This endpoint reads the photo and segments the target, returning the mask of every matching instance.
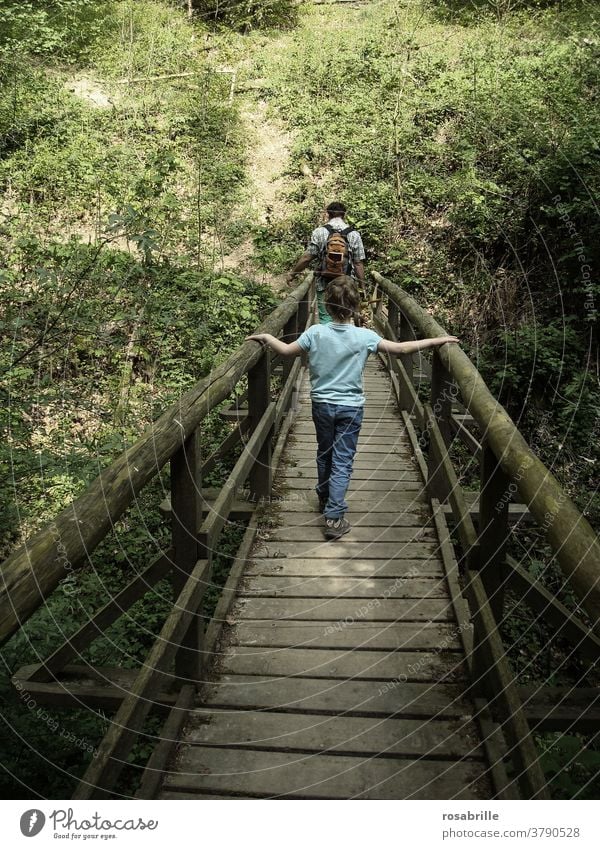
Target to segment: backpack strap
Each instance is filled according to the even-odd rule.
[[[330,226],[332,225],[326,224],[325,223],[324,227],[329,233],[330,235],[334,233],[335,232],[339,232],[334,228]]]
[[[341,231],[339,231],[342,235],[346,237],[347,236],[352,232],[356,231],[354,230],[356,229],[351,226],[347,227]]]

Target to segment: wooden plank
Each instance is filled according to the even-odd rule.
[[[362,493],[371,491],[378,492],[395,492],[399,490],[403,492],[418,492],[423,490],[424,486],[420,481],[399,479],[388,480],[356,479],[352,478],[350,485],[353,489]],[[314,489],[314,479],[308,478],[284,478],[280,480],[281,484],[290,489]]]
[[[172,660],[197,611],[205,591],[210,562],[201,559],[191,573],[148,656],[143,667],[138,673],[131,691],[127,693],[118,711],[98,748],[97,758],[92,761],[75,791],[73,798],[81,799],[92,798],[98,792],[102,793],[111,788],[123,767],[144,720],[152,708],[152,701],[149,697],[163,676],[164,671]]]
[[[231,616],[239,620],[256,619],[306,620],[353,622],[357,621],[374,622],[409,620],[417,622],[440,621],[453,621],[453,611],[447,599],[357,599],[355,604],[349,604],[348,600],[330,599],[275,598],[244,598],[239,600]]]
[[[368,468],[354,467],[352,474],[352,481],[382,481],[396,483],[405,482],[422,483],[421,475],[408,464],[403,468],[393,469],[383,467],[375,468]],[[314,487],[317,480],[316,468],[288,466],[279,477],[285,481],[306,480]]]
[[[344,648],[359,651],[379,650],[392,652],[399,650],[458,650],[461,645],[454,625],[446,623],[420,623],[417,628],[412,622],[376,623],[355,622],[349,624],[337,622],[285,622],[274,620],[260,621],[242,621],[229,627],[228,644],[246,646],[250,645],[280,647]]]
[[[219,657],[219,667],[226,673],[261,677],[265,680],[280,676],[287,678],[296,677],[351,680],[360,679],[388,682],[393,686],[410,681],[449,682],[465,680],[465,671],[462,658],[459,654],[451,652],[422,652],[400,651],[395,652],[339,650],[287,648],[273,648],[246,646],[231,648]]]
[[[221,490],[220,494],[202,525],[201,534],[205,534],[210,550],[215,547],[217,537],[226,523],[228,515],[239,488],[247,478],[262,444],[268,438],[273,426],[275,415],[275,404],[271,402],[249,440],[242,454]]]
[[[477,762],[445,761],[440,762],[417,760],[376,758],[370,759],[318,754],[308,755],[223,749],[207,747],[187,747],[181,752],[177,765],[178,771],[166,777],[165,789],[184,789],[248,794],[249,781],[252,787],[251,795],[277,798],[364,799],[442,799],[455,798],[470,799],[489,798],[489,785],[483,778],[484,768]]]
[[[196,694],[196,688],[190,684],[184,684],[179,693],[177,700],[161,730],[159,739],[145,767],[140,785],[135,794],[135,798],[142,799],[151,799],[155,797],[162,782],[164,771],[179,739],[181,731],[189,711],[195,702]]]
[[[25,693],[35,699],[37,703],[59,708],[89,708],[93,710],[103,710],[109,713],[118,710],[124,698],[132,689],[138,670],[130,669],[98,667],[94,668],[81,665],[67,665],[52,682],[39,682],[28,679],[31,672],[37,668],[37,664],[20,668],[10,681],[24,699]],[[153,708],[159,712],[168,711],[176,701],[176,695],[167,691],[166,687],[171,685],[172,675],[165,675],[153,695]]]
[[[481,579],[477,573],[468,569],[465,592],[469,600],[469,604],[475,627],[475,656],[473,666],[474,690],[482,690],[490,705],[502,718],[504,732],[510,745],[521,792],[524,798],[548,798],[549,794],[540,762],[540,755],[536,748],[520,699],[517,687]]]
[[[430,542],[437,541],[434,529],[417,526],[407,527],[402,526],[388,527],[367,527],[363,525],[353,526],[349,534],[353,542],[374,542],[381,543],[390,542],[408,543],[425,541]],[[323,533],[326,521],[322,518],[320,523],[298,527],[283,526],[275,528],[265,533],[262,538],[272,542],[279,541],[292,541],[319,542],[323,541]],[[351,514],[348,514],[348,520],[351,521]]]
[[[152,563],[98,611],[74,634],[31,672],[30,681],[51,681],[72,660],[77,657],[98,637],[138,600],[146,594],[172,567],[172,549],[168,552],[158,555]]]
[[[583,621],[579,618],[544,587],[539,578],[535,579],[511,556],[507,556],[508,579],[510,587],[518,593],[523,602],[532,608],[535,612],[541,616],[544,622],[551,624],[553,631],[553,639],[563,637],[571,640],[575,643],[577,654],[581,654],[589,658],[592,662],[596,663],[600,654],[600,640]]]
[[[425,509],[428,500],[424,492],[411,491],[406,493],[396,492],[372,492],[368,495],[350,490],[345,497],[349,505],[349,515],[365,511],[372,512],[388,512],[392,510],[402,513]],[[291,492],[281,492],[285,488],[277,486],[271,496],[271,506],[286,514],[293,512],[311,512],[318,513],[318,501],[315,492],[310,490],[295,490]]]
[[[275,575],[307,577],[369,577],[390,578],[425,577],[429,576],[438,577],[443,575],[441,558],[433,557],[421,560],[413,559],[402,560],[398,559],[387,560],[338,558],[327,559],[303,558],[260,558],[254,555],[245,572],[246,576],[259,575]]]
[[[212,711],[196,711],[186,731],[185,744],[227,748],[242,747],[258,750],[361,754],[373,756],[432,757],[482,759],[482,749],[473,723],[454,720],[424,722],[420,720],[354,717],[337,717],[279,713]]]
[[[271,542],[261,541],[258,553],[264,557],[306,557],[330,559],[335,557],[344,559],[351,558],[384,559],[388,560],[394,558],[427,559],[431,556],[436,556],[438,550],[437,545],[428,542],[416,543],[357,542],[351,540],[352,530],[340,540],[317,542]]]
[[[348,578],[319,576],[313,577],[292,577],[278,575],[246,577],[240,591],[240,597],[252,597],[257,596],[277,598],[346,598],[350,599],[373,598],[446,598],[449,593],[445,580],[434,578],[419,579],[406,577],[400,578],[370,577]]]
[[[457,718],[466,721],[473,718],[473,705],[466,695],[464,685],[444,682],[432,687],[428,684],[408,682],[394,686],[393,681],[374,688],[372,682],[347,680],[333,681],[326,685],[322,679],[292,678],[283,685],[280,678],[265,682],[252,676],[224,675],[216,683],[207,685],[203,694],[203,702],[206,706],[293,712],[369,716],[400,716],[432,719]]]
[[[600,729],[600,689],[580,687],[554,687],[535,684],[518,687],[525,714],[532,729],[538,732],[557,732],[591,734],[597,734]]]
[[[378,512],[373,510],[368,512],[360,512],[348,511],[347,516],[354,528],[362,527],[367,528],[418,528],[433,527],[430,512],[424,507],[420,510],[418,504],[413,507],[413,512]],[[322,527],[323,519],[321,514],[313,512],[287,511],[283,508],[273,519],[278,522],[274,529],[279,531],[280,527],[293,528]]]

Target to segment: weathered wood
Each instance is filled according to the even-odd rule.
[[[222,749],[209,747],[188,747],[181,755],[177,772],[167,777],[165,789],[179,788],[185,790],[249,794],[248,775],[253,775],[251,796],[275,798],[364,799],[440,799],[455,798],[470,799],[489,798],[490,788],[483,775],[484,769],[480,762],[445,761],[441,764],[420,760],[376,758],[369,759],[317,754],[302,757],[295,754]]]
[[[537,752],[519,696],[517,686],[507,661],[506,654],[480,576],[476,572],[468,570],[466,591],[475,628],[473,665],[472,669],[474,690],[484,691],[492,710],[501,714],[505,734],[511,747],[511,753],[523,798],[545,799],[549,796],[540,762],[540,756]]]
[[[456,524],[456,531],[460,541],[464,556],[464,561],[468,564],[472,564],[476,561],[478,540],[476,531],[469,513],[462,489],[459,483],[436,420],[429,405],[425,405],[425,412],[430,441],[428,468],[430,476],[427,484],[428,490],[432,496],[441,501],[440,494],[449,501]],[[432,470],[437,483],[432,483]]]
[[[228,635],[230,645],[335,649],[345,649],[355,651],[366,651],[377,650],[389,652],[404,650],[456,651],[461,647],[454,623],[420,623],[417,628],[413,622],[368,623],[364,622],[292,622],[284,623],[274,620],[244,620],[231,626]]]
[[[450,416],[450,426],[453,432],[457,435],[460,440],[468,449],[475,459],[480,460],[481,458],[482,449],[481,444],[460,419],[454,414]]]
[[[206,546],[206,537],[197,535],[202,515],[200,498],[201,488],[200,466],[201,458],[199,432],[197,428],[171,459],[171,519],[173,558],[173,570],[172,577],[174,600],[178,598],[198,560],[211,559],[210,549]],[[192,680],[199,680],[201,675],[202,646],[204,625],[198,616],[191,621],[189,630],[184,634],[175,656],[175,672],[177,676]]]
[[[446,446],[450,445],[452,437],[450,422],[452,407],[458,391],[452,380],[451,376],[434,348],[432,356],[431,399],[430,404]]]
[[[249,420],[243,419],[228,435],[218,447],[203,463],[200,472],[200,478],[206,475],[213,470],[220,459],[225,456],[237,445],[241,442],[249,427]]]
[[[313,577],[267,576],[256,576],[245,580],[240,592],[241,597],[255,596],[279,598],[357,598],[446,598],[447,588],[444,581],[434,579],[368,577],[348,578],[317,576]]]
[[[271,403],[265,412],[223,487],[218,497],[202,525],[201,534],[205,535],[210,549],[214,549],[218,536],[226,522],[238,489],[248,477],[263,444],[270,436],[275,418],[275,403]]]
[[[265,348],[262,356],[258,363],[248,371],[249,414],[251,421],[251,430],[257,430],[271,404],[270,392],[271,378],[271,355],[269,349]],[[249,481],[251,499],[257,501],[270,495],[272,484],[272,472],[271,463],[273,428],[276,412],[275,405],[273,405],[273,419],[267,432],[253,450],[254,462],[250,468]]]
[[[600,656],[600,640],[579,617],[566,607],[551,593],[544,587],[539,578],[533,578],[512,556],[507,556],[506,561],[508,586],[520,595],[521,600],[539,614],[544,622],[552,626],[552,638],[568,638],[575,644],[577,653],[585,656],[595,664]]]
[[[343,599],[288,598],[257,598],[248,597],[239,600],[234,613],[240,619],[320,620],[358,621],[373,622],[394,622],[400,619],[417,622],[448,621],[453,620],[453,612],[448,599],[356,599],[354,603]]]
[[[496,621],[501,623],[503,616],[504,586],[506,578],[505,558],[508,536],[508,513],[509,479],[502,469],[484,436],[482,452],[479,509],[479,571]]]
[[[33,698],[37,704],[46,704],[53,707],[81,709],[83,707],[93,710],[102,710],[110,713],[118,710],[123,700],[133,687],[138,671],[134,669],[95,667],[81,665],[68,665],[60,671],[52,682],[39,682],[30,678],[38,668],[39,664],[32,664],[19,669],[10,681],[26,704],[28,698]],[[172,676],[165,674],[160,684],[160,689],[156,689],[152,695],[153,709],[160,713],[168,712],[175,702],[176,696],[165,688],[171,685]]]
[[[274,676],[320,678],[342,680],[369,679],[375,681],[390,681],[394,687],[399,682],[413,681],[448,682],[464,680],[465,674],[462,657],[456,653],[440,651],[434,652],[420,652],[400,651],[392,653],[373,650],[366,652],[324,649],[272,648],[245,646],[231,649],[223,653],[218,660],[223,672],[230,674],[251,675],[268,680]]]
[[[421,476],[410,465],[398,468],[381,467],[365,468],[357,465],[352,474],[352,481],[364,481],[391,482],[395,483],[402,482],[409,482],[422,484]],[[317,478],[316,467],[303,468],[296,466],[287,468],[280,477],[285,481],[301,480],[310,482],[310,486],[315,486]]]
[[[52,681],[65,666],[78,656],[97,638],[104,635],[105,631],[127,610],[150,590],[157,582],[172,570],[173,550],[158,555],[150,565],[112,598],[83,625],[31,673],[30,681]]]
[[[434,557],[421,560],[413,559],[385,559],[377,560],[361,558],[318,559],[314,558],[260,558],[255,555],[246,570],[246,575],[278,575],[302,577],[374,577],[405,578],[410,576],[419,577],[440,577],[442,573],[441,559]]]
[[[433,556],[437,558],[438,548],[436,544],[427,542],[417,543],[354,542],[349,539],[349,534],[340,540],[335,541],[311,542],[262,542],[258,553],[265,557],[308,557],[322,559],[329,559],[333,557],[359,559],[386,559],[404,557],[408,559],[428,559]]]
[[[12,635],[42,603],[62,579],[85,560],[112,528],[146,483],[154,477],[180,446],[182,432],[186,437],[193,432],[210,410],[230,395],[239,378],[258,362],[263,348],[257,343],[248,340],[220,366],[189,390],[148,428],[135,444],[124,452],[70,505],[49,524],[31,537],[2,564],[0,592],[0,644]],[[305,298],[310,284],[306,279],[260,326],[259,331],[277,334],[298,308],[298,304]]]
[[[134,683],[132,690],[128,692],[99,747],[97,757],[91,763],[73,795],[74,799],[93,798],[97,792],[104,793],[113,786],[125,764],[127,756],[153,704],[151,697],[189,628],[191,620],[196,616],[205,589],[210,563],[200,560],[190,575]]]
[[[458,385],[465,405],[487,437],[490,446],[502,467],[518,489],[522,501],[529,506],[538,523],[543,527],[564,573],[593,622],[595,630],[600,628],[600,542],[591,527],[554,477],[529,447],[504,409],[490,392],[477,370],[463,351],[457,345],[444,345],[436,350],[441,361]],[[394,299],[413,324],[426,337],[445,335],[444,329],[403,290],[374,272],[375,278],[384,291]]]
[[[379,533],[376,529],[386,529],[405,528],[424,529],[432,527],[431,517],[424,505],[416,503],[410,510],[401,510],[397,512],[385,512],[386,504],[380,505],[381,509],[373,509],[368,512],[359,512],[353,509],[347,514],[354,529],[361,528],[372,528],[375,536]],[[272,533],[279,534],[282,530],[302,528],[322,528],[323,524],[322,515],[311,512],[288,511],[284,508],[278,515],[278,526],[274,526]]]
[[[186,735],[186,744],[226,748],[243,747],[255,750],[339,753],[385,757],[395,756],[482,759],[482,752],[475,728],[471,723],[454,720],[443,720],[424,723],[420,720],[393,718],[336,717],[279,713],[208,711],[198,710]]]
[[[140,799],[154,799],[162,781],[165,769],[178,741],[181,730],[190,710],[195,703],[196,688],[189,684],[184,684],[180,691],[177,700],[168,717],[161,731],[159,740],[152,753],[145,768],[140,785],[134,797]]]
[[[534,684],[519,687],[519,693],[530,727],[537,732],[563,732],[569,734],[597,734],[600,729],[600,689],[581,687],[554,687]]]

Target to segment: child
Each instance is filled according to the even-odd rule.
[[[345,496],[349,485],[363,414],[365,400],[362,383],[362,375],[368,355],[379,351],[398,355],[457,341],[456,337],[448,336],[409,342],[394,342],[383,339],[372,330],[353,326],[352,319],[360,305],[359,293],[352,278],[346,275],[333,279],[325,291],[325,305],[333,320],[331,324],[316,324],[311,326],[294,342],[287,344],[269,334],[257,334],[246,338],[266,344],[277,353],[284,356],[298,356],[308,351],[311,386],[312,413],[318,445],[317,459],[319,508],[325,519],[325,538],[338,539],[348,532],[351,526],[345,518],[347,507]]]

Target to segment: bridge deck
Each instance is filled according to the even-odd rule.
[[[325,542],[316,508],[315,440],[306,387],[274,488],[282,501],[268,511],[233,607],[211,683],[184,728],[176,758],[162,785],[161,798],[441,798],[492,798],[483,748],[466,691],[467,675],[446,573],[422,480],[384,372],[371,362],[364,377],[368,399],[349,499],[352,530],[342,541]]]

